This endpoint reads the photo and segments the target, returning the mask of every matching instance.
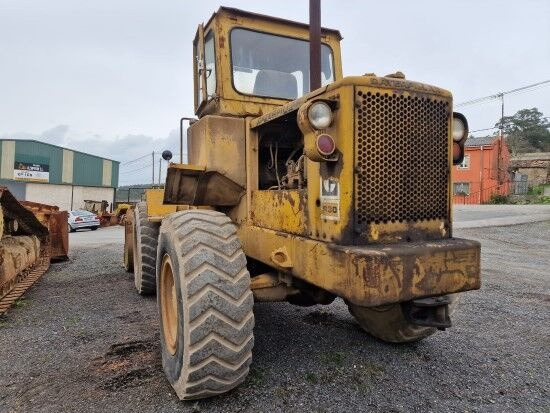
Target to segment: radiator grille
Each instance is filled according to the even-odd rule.
[[[449,172],[448,157],[448,133],[450,110],[450,105],[447,100],[390,93],[375,93],[365,90],[356,92],[356,101],[361,104],[356,105],[356,150],[355,154],[356,174],[356,221],[361,227],[373,223],[382,223],[439,219],[448,219],[448,176]]]

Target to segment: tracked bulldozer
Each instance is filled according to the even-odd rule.
[[[6,188],[0,186],[0,315],[8,311],[15,301],[48,270],[51,260],[63,260],[68,258],[67,211],[61,211],[56,207],[38,203],[28,202],[19,203]]]
[[[222,7],[204,24],[199,25],[193,45],[195,119],[191,119],[187,134],[188,164],[183,164],[183,143],[179,163],[170,163],[164,189],[147,190],[145,202],[135,205],[133,219],[126,221],[125,268],[133,273],[139,294],[157,294],[163,369],[180,399],[198,399],[226,392],[245,380],[252,358],[254,317],[253,301],[283,301],[302,306],[331,303],[340,296],[359,325],[374,337],[390,342],[415,342],[449,327],[459,293],[480,288],[480,244],[452,236],[451,169],[462,160],[468,131],[466,117],[453,111],[452,93],[442,88],[409,80],[400,71],[382,77],[371,73],[343,78],[339,31],[321,28],[318,1],[312,0],[309,25]]]

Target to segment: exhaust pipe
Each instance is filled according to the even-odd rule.
[[[320,0],[309,0],[309,40],[310,62],[310,92],[321,87],[321,23]]]

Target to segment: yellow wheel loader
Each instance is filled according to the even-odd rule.
[[[196,119],[191,119],[187,134],[188,163],[170,163],[164,189],[147,190],[145,202],[135,206],[133,219],[127,221],[125,250],[126,268],[131,271],[128,257],[132,254],[136,288],[142,295],[156,292],[160,318],[163,369],[180,399],[204,398],[231,390],[245,379],[253,357],[253,301],[284,301],[303,306],[331,303],[337,296],[342,298],[361,327],[372,335],[388,342],[412,342],[448,328],[458,293],[480,288],[480,245],[476,242],[452,236],[451,168],[462,160],[468,131],[465,117],[453,111],[452,93],[438,87],[409,80],[401,73],[342,77],[339,31],[320,28],[318,1],[312,0],[309,25],[222,7],[205,24],[198,27],[193,50]]]

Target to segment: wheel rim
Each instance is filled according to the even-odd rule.
[[[178,322],[177,299],[176,288],[173,275],[172,264],[169,255],[165,254],[163,258],[160,277],[160,303],[163,333],[167,349],[173,355],[175,354],[177,346],[177,332]]]

